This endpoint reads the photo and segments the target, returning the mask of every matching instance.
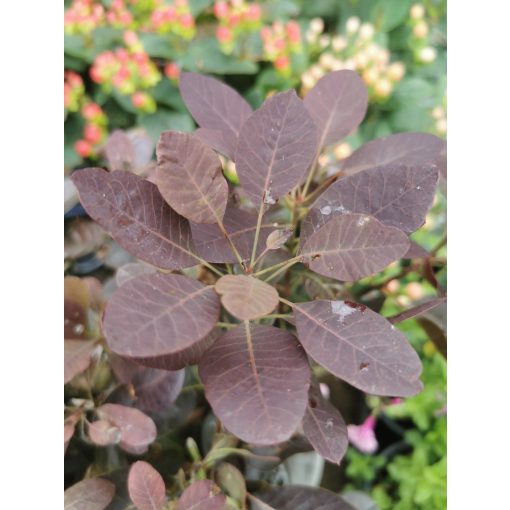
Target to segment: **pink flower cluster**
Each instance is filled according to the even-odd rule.
[[[196,32],[195,21],[190,11],[187,0],[175,0],[171,6],[163,3],[159,0],[154,10],[152,11],[147,29],[153,31],[163,34],[172,33],[188,40],[193,38]]]
[[[214,13],[219,22],[216,32],[216,36],[224,53],[231,53],[234,47],[234,44],[238,37],[244,33],[257,30],[260,26],[262,17],[262,11],[260,5],[253,3],[248,3],[243,0],[233,0],[227,1],[221,0],[215,2],[214,9]]]
[[[116,28],[126,28],[130,27],[133,23],[133,17],[131,13],[128,9],[123,0],[112,0],[110,8],[106,14],[106,19],[110,25]]]
[[[64,18],[64,25],[65,33],[72,35],[81,34],[88,34],[96,28],[104,23],[105,14],[103,5],[93,0],[74,0],[70,8],[65,11]]]
[[[75,112],[79,110],[80,106],[85,90],[82,78],[76,73],[72,71],[66,71],[64,74],[64,106],[67,111]]]
[[[93,102],[86,102],[81,109],[81,113],[86,122],[83,134],[83,138],[79,140],[75,143],[75,151],[82,157],[93,157],[96,155],[98,147],[105,141],[107,134],[107,117],[100,107],[100,106]]]
[[[289,75],[291,71],[291,63],[290,58],[291,54],[300,52],[302,48],[301,37],[301,30],[299,24],[292,20],[284,24],[280,22],[276,22],[271,26],[266,26],[261,29],[261,36],[264,47],[264,58],[274,63],[275,69],[282,74]]]
[[[124,35],[124,41],[127,47],[104,52],[97,56],[90,70],[90,75],[94,82],[101,84],[106,91],[117,89],[121,94],[131,95],[134,106],[142,111],[150,113],[155,111],[156,105],[152,97],[143,90],[153,87],[160,79],[161,75],[156,66],[145,51],[135,32],[127,31]]]

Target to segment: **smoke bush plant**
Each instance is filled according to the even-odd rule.
[[[293,90],[272,95],[256,112],[235,90],[210,77],[184,72],[180,82],[182,97],[200,127],[195,133],[162,132],[157,148],[157,168],[150,181],[125,170],[108,171],[91,167],[72,174],[84,208],[125,250],[160,270],[130,278],[117,289],[106,305],[101,326],[112,357],[140,375],[146,366],[174,377],[186,365],[196,364],[210,405],[225,428],[246,443],[265,445],[285,442],[301,424],[306,437],[318,454],[338,464],[348,448],[346,425],[337,409],[322,396],[309,365],[315,363],[362,391],[380,396],[406,397],[420,392],[421,363],[416,353],[394,324],[445,301],[443,295],[389,320],[362,304],[345,299],[292,302],[290,288],[296,271],[320,282],[323,277],[351,283],[380,271],[396,260],[415,257],[416,249],[408,236],[422,225],[432,202],[440,173],[446,173],[446,143],[433,135],[414,133],[399,134],[371,141],[354,152],[332,176],[319,175],[317,162],[323,148],[340,140],[357,128],[367,111],[367,89],[356,73],[344,70],[325,75],[301,100]],[[140,410],[108,403],[98,408],[98,420],[90,424],[88,434],[96,444],[117,444],[131,454],[142,454],[157,435],[153,421]],[[139,508],[161,508],[165,503],[163,482],[150,465],[134,464],[129,477],[130,495]],[[206,481],[198,481],[183,493],[179,508],[188,508],[190,497],[218,498]],[[232,188],[224,177],[217,151],[235,162],[241,188]],[[306,497],[285,487],[274,500],[275,508],[288,508],[286,501]],[[143,506],[144,492],[152,483],[156,506]],[[202,265],[198,280],[182,273],[183,269]],[[309,488],[307,495],[318,505],[318,492]],[[221,508],[225,499],[218,501],[202,508]]]

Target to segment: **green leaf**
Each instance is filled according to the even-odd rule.
[[[232,56],[228,56],[222,53],[219,47],[217,39],[213,37],[195,40],[190,44],[186,53],[181,60],[181,64],[185,70],[204,73],[227,74],[255,74],[258,70],[258,65],[253,62],[239,60],[235,60]]]
[[[152,57],[173,60],[177,57],[177,53],[173,47],[169,38],[158,34],[148,33],[143,33],[139,36],[146,52]]]
[[[379,31],[387,32],[393,29],[399,25],[406,19],[413,0],[380,0],[374,2],[370,18],[371,20]]]
[[[86,47],[84,38],[80,36],[76,35],[64,35],[64,53],[73,57],[81,59],[90,64],[93,60],[93,53],[90,49]]]
[[[194,18],[195,18],[203,11],[209,7],[213,5],[213,0],[188,0],[190,11]]]
[[[178,89],[168,78],[164,77],[158,83],[152,90],[152,94],[155,100],[160,104],[171,107],[180,112],[186,112],[188,111],[182,99]]]
[[[156,144],[162,131],[171,130],[190,132],[194,129],[194,124],[192,119],[187,113],[175,113],[160,107],[156,113],[149,115],[141,115],[139,118],[139,124],[145,128],[150,137]]]

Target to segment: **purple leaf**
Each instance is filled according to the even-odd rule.
[[[175,371],[183,368],[189,365],[197,364],[210,346],[215,342],[222,330],[219,328],[215,328],[207,335],[190,346],[180,351],[168,355],[160,356],[137,358],[132,358],[135,362],[146,367],[171,371]]]
[[[222,510],[225,504],[226,500],[225,496],[221,493],[219,488],[210,480],[202,480],[193,483],[183,492],[178,502],[177,510]]]
[[[302,248],[301,253],[304,257],[303,262],[308,263],[311,270],[320,274],[343,281],[354,281],[382,270],[390,263],[403,257],[408,250],[410,242],[406,235],[397,228],[386,226],[373,217],[359,214],[345,214],[333,218],[311,235]]]
[[[352,506],[336,494],[327,490],[320,488],[300,486],[284,486],[280,487],[272,487],[267,491],[257,494],[259,498],[276,510],[356,510]]]
[[[273,204],[295,186],[301,183],[314,157],[317,146],[317,129],[310,115],[294,90],[279,93],[266,100],[260,109],[254,112],[244,124],[240,133],[236,156],[236,170],[243,188],[250,199],[258,209],[267,204]]]
[[[276,250],[283,247],[288,239],[293,235],[293,229],[278,229],[280,230],[275,230],[270,233],[266,240],[266,249],[271,250]]]
[[[111,234],[119,244],[133,255],[153,265],[166,269],[178,269],[195,265],[197,261],[192,244],[191,233],[187,220],[179,215],[168,206],[155,185],[129,172],[121,171],[110,173],[98,168],[89,168],[73,173],[72,178],[78,189],[82,205],[90,216]]]
[[[211,145],[225,154],[233,160],[239,132],[243,124],[252,112],[252,108],[242,97],[239,93],[227,85],[213,78],[194,73],[186,72],[181,74],[180,81],[180,89],[183,100],[194,118],[201,128],[222,132],[221,138],[216,136],[206,141],[221,139],[221,143]]]
[[[254,277],[246,275],[225,275],[218,279],[215,285],[216,292],[221,295],[221,302],[228,312],[240,320],[252,320],[260,318],[271,313],[277,306],[279,302],[279,298],[278,293],[274,287]]]
[[[261,325],[251,325],[247,322],[229,331],[219,338],[202,359],[199,365],[200,376],[205,386],[205,394],[215,413],[229,431],[245,441],[257,444],[271,444],[287,440],[294,432],[305,412],[310,376],[310,372],[306,357],[298,345],[294,336],[288,332],[271,326]]]
[[[114,293],[106,307],[103,323],[103,332],[112,351],[121,356],[132,358],[148,358],[180,353],[205,337],[214,327],[219,317],[220,309],[219,299],[212,287],[207,287],[195,280],[181,275],[156,273],[137,277],[127,282]]]
[[[130,467],[128,478],[128,489],[130,498],[135,504],[139,510],[160,510],[164,507],[166,502],[165,485],[161,476],[149,463],[142,461],[137,461]]]
[[[110,134],[103,150],[110,171],[123,170],[129,171],[133,170],[133,165],[135,154],[133,145],[128,135],[124,131],[116,129]]]
[[[196,223],[218,223],[224,215],[228,197],[228,186],[223,174],[220,160],[211,148],[202,141],[188,133],[182,133],[174,131],[166,131],[161,134],[156,150],[158,163],[156,178],[158,188],[163,197],[172,208],[183,216]]]
[[[410,240],[410,245],[409,249],[403,257],[405,259],[423,259],[428,258],[432,255],[429,252],[412,240]]]
[[[193,134],[193,136],[204,142],[218,152],[219,152],[234,161],[236,146],[233,142],[237,142],[237,137],[235,140],[224,135],[224,132],[218,130],[203,128],[198,128]]]
[[[132,279],[143,274],[151,274],[156,272],[156,269],[154,267],[144,264],[134,262],[136,263],[128,263],[120,267],[117,271],[115,276],[115,280],[118,287],[121,287],[123,284]]]
[[[301,237],[306,239],[315,231],[334,217],[345,214],[356,213],[372,215],[385,225],[393,226],[407,233],[413,232],[423,225],[427,213],[433,201],[438,179],[438,170],[434,165],[418,166],[411,166],[399,164],[372,168],[341,179],[332,184],[316,201],[312,206],[314,213],[307,216],[303,223]]]
[[[429,311],[446,302],[446,296],[427,301],[394,316],[388,317],[388,321],[392,324],[396,324],[403,321],[423,314]]]
[[[96,410],[101,420],[107,420],[120,429],[120,447],[130,453],[137,454],[141,454],[146,452],[149,444],[155,440],[157,432],[156,427],[152,419],[139,410],[121,405],[117,404],[105,404]]]
[[[115,488],[114,484],[101,478],[92,478],[81,481],[67,489],[64,494],[64,510],[104,510],[113,499],[115,492]]]
[[[134,388],[136,400],[135,406],[144,411],[159,412],[165,410],[173,404],[179,395],[183,387],[185,374],[184,370],[172,371],[149,368],[142,368],[135,376],[132,383]]]
[[[348,444],[347,430],[345,422],[337,409],[327,400],[322,395],[317,381],[312,381],[309,392],[307,409],[302,422],[303,430],[306,437],[317,452],[326,459],[334,463],[339,464],[347,450]]]
[[[364,118],[368,103],[368,95],[366,86],[356,72],[348,70],[341,70],[325,74],[307,94],[304,99],[304,104],[310,113],[318,128],[319,140],[319,149],[325,146],[341,140],[356,129]]]
[[[96,344],[95,340],[88,341],[84,340],[64,340],[64,385],[73,379],[73,378],[87,369],[91,362],[91,356]]]
[[[343,172],[349,175],[377,166],[382,166],[392,164],[420,165],[434,163],[439,166],[440,171],[443,171],[442,166],[447,160],[440,156],[445,149],[445,141],[433,135],[424,133],[399,133],[373,140],[363,145],[344,161],[342,167]]]
[[[387,396],[412,396],[423,388],[419,378],[422,368],[419,358],[408,342],[404,334],[397,330],[382,316],[360,304],[344,301],[317,300],[312,302],[300,303],[293,308],[298,336],[306,352],[318,363],[335,375],[357,388],[371,394]]]
[[[237,259],[233,253],[228,242],[218,226],[210,224],[199,224],[191,223],[191,228],[194,242],[198,255],[209,262],[218,263],[236,263]],[[226,230],[243,259],[247,259],[251,256],[251,251],[254,240],[257,220],[256,214],[240,209],[232,205],[228,205],[224,217],[224,225]],[[257,249],[257,255],[264,249],[266,239],[269,233],[275,228],[273,222],[263,222],[261,226],[259,239]]]
[[[100,446],[106,446],[120,443],[121,437],[121,429],[108,420],[98,420],[88,425],[88,436],[93,443]]]

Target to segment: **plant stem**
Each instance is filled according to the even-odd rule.
[[[320,184],[317,188],[304,198],[302,199],[302,203],[308,202],[315,198],[318,195],[331,184],[336,181],[341,174],[343,172],[339,171],[329,177]]]
[[[222,275],[223,277],[223,273],[216,268],[200,257],[194,254],[192,254],[194,258],[200,262],[203,265],[209,269],[217,275],[221,277]]]
[[[270,267],[264,269],[253,274],[253,276],[259,276],[266,273],[279,268],[279,267],[293,263],[299,262],[302,258],[302,256],[298,256],[293,258],[274,265]]]
[[[239,263],[243,269],[245,268],[243,260],[228,233],[225,228],[223,223],[221,219],[218,219],[218,225],[221,231],[227,240],[231,248]]]
[[[260,229],[264,212],[264,204],[262,201],[260,208],[258,216],[255,234],[251,257],[249,267],[252,268],[254,264],[255,257],[259,238],[260,233]]]
[[[263,319],[285,319],[292,316],[290,315],[292,314],[270,314],[260,318]]]
[[[279,297],[279,301],[285,304],[291,308],[294,308],[295,304],[285,299],[286,298]]]
[[[289,263],[285,265],[272,274],[263,280],[266,282],[268,282],[274,278],[278,275],[287,270],[299,261],[291,259],[292,262],[289,261]]]

